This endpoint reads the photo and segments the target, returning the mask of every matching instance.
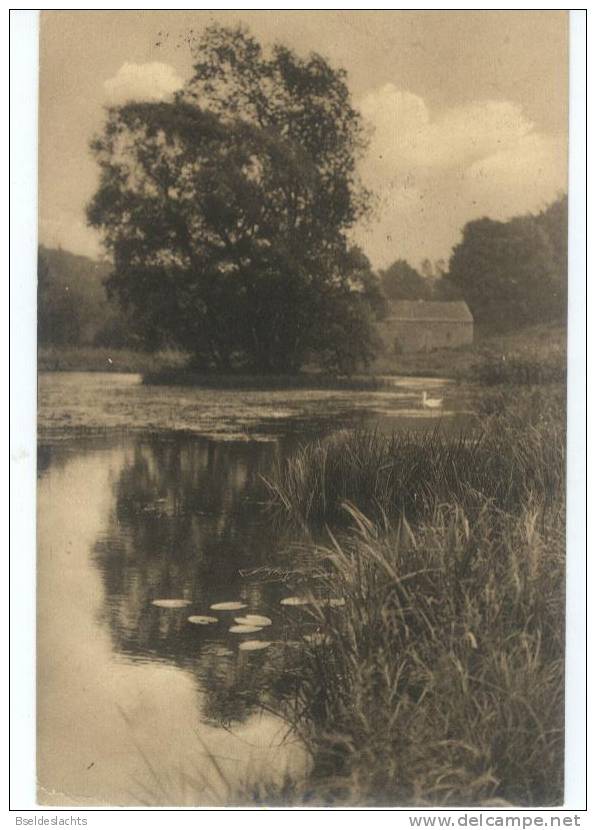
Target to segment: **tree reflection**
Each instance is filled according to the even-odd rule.
[[[273,443],[216,443],[199,437],[137,438],[125,451],[123,467],[113,485],[113,503],[107,531],[96,541],[92,555],[103,579],[106,597],[102,618],[110,630],[115,650],[129,658],[172,662],[192,672],[203,695],[203,716],[210,721],[225,724],[244,719],[284,669],[284,649],[278,645],[256,655],[238,651],[239,638],[228,632],[235,613],[218,613],[219,623],[206,627],[188,623],[188,615],[209,613],[209,606],[216,602],[241,599],[251,611],[272,615],[271,639],[279,638],[279,585],[244,580],[238,571],[271,564],[283,542],[264,505],[266,494],[262,478],[283,448]],[[193,603],[182,610],[161,609],[151,604],[155,598],[185,597]],[[269,640],[269,628],[261,634]]]

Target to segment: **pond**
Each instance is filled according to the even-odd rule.
[[[253,787],[304,771],[309,759],[281,716],[279,703],[291,696],[303,637],[317,632],[303,606],[281,603],[303,588],[308,555],[270,513],[263,477],[300,443],[340,428],[371,426],[381,429],[460,429],[469,418],[465,389],[441,381],[417,379],[395,380],[395,387],[381,392],[312,391],[240,392],[142,386],[137,376],[93,373],[47,373],[39,378],[38,535],[38,772],[40,802],[55,805],[216,804],[248,800]],[[422,408],[422,391],[444,398],[439,413]]]

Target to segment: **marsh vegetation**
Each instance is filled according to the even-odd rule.
[[[311,781],[304,782],[300,798],[334,804],[510,804],[531,806],[561,803],[563,787],[564,699],[564,611],[565,491],[564,428],[560,390],[542,388],[514,394],[503,390],[485,403],[487,414],[478,429],[450,440],[433,431],[424,435],[345,433],[307,445],[280,467],[269,485],[274,503],[290,520],[313,532],[312,548],[325,575],[325,590],[346,600],[341,614],[317,611],[317,620],[323,640],[307,653],[291,717],[314,759]]]

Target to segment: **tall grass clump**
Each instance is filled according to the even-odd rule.
[[[564,383],[566,379],[566,363],[564,353],[552,353],[546,358],[515,354],[506,354],[499,356],[489,356],[471,366],[467,375],[467,379],[487,385],[510,384],[525,385],[559,383]]]
[[[540,507],[530,499],[514,516],[487,505],[472,524],[458,505],[440,507],[429,522],[412,529],[405,520],[391,533],[381,532],[351,505],[345,509],[356,525],[349,535],[317,551],[328,565],[328,590],[347,599],[341,612],[312,611],[326,639],[307,654],[294,711],[295,721],[314,757],[310,798],[330,804],[553,805],[563,800],[564,690],[564,523],[561,505],[540,520]]]
[[[313,533],[311,546],[324,577],[317,580],[317,593],[346,600],[341,608],[313,603],[310,613],[320,635],[306,649],[295,699],[286,714],[311,751],[314,766],[303,798],[311,802],[358,805],[510,805],[543,806],[560,804],[563,796],[564,692],[565,479],[563,397],[561,390],[535,389],[522,395],[503,392],[486,402],[479,428],[453,439],[440,433],[385,436],[378,433],[347,433],[304,447],[269,484],[275,502],[285,514]]]
[[[404,515],[410,522],[428,518],[444,503],[456,503],[472,518],[489,503],[504,511],[516,510],[533,492],[540,492],[544,508],[548,508],[565,475],[564,448],[564,426],[558,411],[551,412],[552,402],[538,393],[539,401],[527,392],[525,398],[495,400],[495,414],[484,418],[476,428],[455,437],[444,434],[440,429],[429,432],[399,432],[389,435],[376,431],[346,431],[309,443],[275,469],[267,482],[273,505],[285,515],[304,526],[345,523],[347,517],[342,508],[344,502],[351,502],[373,521],[387,516],[392,522]]]

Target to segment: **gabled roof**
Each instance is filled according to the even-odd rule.
[[[449,321],[454,322],[473,322],[473,317],[465,301],[451,301],[447,302],[431,301],[406,301],[390,301],[386,320],[401,320],[435,322]]]

